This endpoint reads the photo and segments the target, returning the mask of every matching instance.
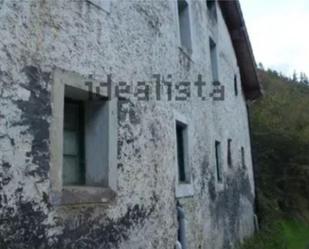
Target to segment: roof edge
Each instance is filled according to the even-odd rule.
[[[239,0],[218,0],[225,21],[228,28],[235,52],[240,70],[242,84],[244,91],[245,97],[250,100],[254,100],[262,95],[262,88],[258,77],[256,64],[252,48],[244,19]]]

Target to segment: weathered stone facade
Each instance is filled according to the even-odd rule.
[[[190,163],[194,195],[178,199],[186,212],[188,245],[190,249],[231,248],[236,242],[253,233],[254,229],[254,187],[246,99],[241,91],[237,97],[234,93],[234,75],[241,77],[229,32],[218,4],[217,9],[217,24],[213,24],[207,16],[207,8],[204,0],[189,0],[192,41],[192,55],[186,55],[179,47],[179,28],[177,22],[177,2],[173,0],[139,1],[113,0],[108,11],[97,7],[86,0],[58,1],[36,0],[17,1],[13,0],[0,0],[0,223],[0,248],[46,248],[157,249],[174,248],[177,238],[176,198],[175,193],[176,170],[175,155],[175,111],[186,117],[190,126]],[[105,81],[108,74],[112,74],[113,82],[125,81],[132,86],[143,80],[155,81],[152,74],[172,75],[174,83],[180,80],[196,81],[198,73],[202,75],[207,84],[204,90],[208,93],[212,92],[209,41],[209,35],[217,38],[219,81],[225,86],[225,101],[214,101],[209,96],[203,102],[192,89],[189,101],[159,100],[139,101],[132,95],[118,102],[117,147],[117,185],[116,196],[111,202],[73,205],[54,205],[51,200],[50,162],[51,154],[51,137],[53,76],[55,68],[77,73],[87,78]],[[223,184],[216,182],[214,140],[222,141],[224,176]],[[232,138],[232,153],[233,167],[227,167],[227,141]],[[241,166],[240,147],[245,147],[246,169]]]

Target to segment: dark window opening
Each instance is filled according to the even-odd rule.
[[[210,41],[210,51],[211,67],[213,81],[218,81],[218,68],[217,53],[217,49],[216,44],[210,37],[209,43]]]
[[[178,0],[178,8],[179,24],[180,34],[181,46],[191,52],[192,48],[191,39],[190,20],[189,13],[189,7],[187,1],[183,0]]]
[[[211,20],[216,21],[217,19],[216,5],[216,1],[214,0],[206,0],[207,7],[208,11],[208,14]]]
[[[227,159],[229,168],[230,167],[232,167],[232,153],[231,149],[232,143],[232,139],[228,139],[228,152]]]
[[[241,156],[242,168],[245,169],[246,169],[245,155],[245,151],[244,147],[241,147]]]
[[[215,7],[215,0],[206,0],[207,5],[208,9],[212,9],[211,8]]]
[[[234,75],[234,88],[235,96],[238,96],[238,84],[237,75]]]
[[[84,145],[84,109],[83,102],[65,98],[64,110],[63,147],[63,185],[85,185],[85,176],[84,153],[85,150]]]
[[[177,149],[177,154],[178,166],[179,178],[179,182],[188,182],[188,179],[186,169],[186,148],[185,139],[187,126],[185,124],[178,122],[176,122],[176,129]]]
[[[217,178],[218,182],[222,182],[223,179],[222,172],[221,149],[221,143],[218,141],[216,141],[215,144],[215,151],[216,155],[215,153],[216,159],[216,168]]]

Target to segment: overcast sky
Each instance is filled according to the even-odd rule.
[[[255,56],[257,63],[261,61],[266,68],[272,68],[291,76],[294,70],[305,72],[309,77],[309,0],[241,0],[242,8],[249,34]]]

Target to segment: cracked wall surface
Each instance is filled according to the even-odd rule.
[[[254,187],[246,103],[243,95],[234,96],[234,73],[240,78],[236,58],[225,22],[219,8],[216,28],[208,18],[205,1],[190,0],[192,44],[193,54],[188,57],[179,47],[176,1],[171,0],[145,1],[130,1],[122,0],[112,1],[109,13],[83,0],[56,1],[38,0],[19,1],[15,0],[1,0],[0,5],[0,232],[0,248],[44,248],[165,249],[174,248],[177,237],[175,183],[176,179],[175,158],[175,140],[174,113],[179,112],[188,119],[191,128],[190,141],[191,146],[190,165],[192,172],[194,196],[178,200],[186,212],[189,249],[212,249],[231,248],[236,242],[253,233],[254,229]],[[51,93],[53,82],[52,75],[55,67],[99,80],[105,81],[108,74],[112,74],[114,82],[125,81],[133,87],[138,81],[149,80],[151,89],[155,89],[153,74],[172,75],[174,81],[181,80],[195,82],[199,73],[207,83],[205,91],[212,92],[209,47],[209,35],[217,38],[219,78],[225,88],[225,101],[214,101],[208,97],[202,102],[193,90],[189,101],[169,101],[163,97],[159,102],[152,98],[148,101],[139,101],[131,95],[127,98],[118,102],[117,147],[117,185],[116,198],[108,204],[87,204],[55,206],[50,203],[50,154],[50,128],[53,104]],[[223,184],[216,183],[214,140],[222,141],[224,176]],[[227,166],[227,138],[232,138],[233,168]],[[241,165],[241,145],[246,149],[246,170]]]

